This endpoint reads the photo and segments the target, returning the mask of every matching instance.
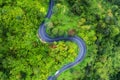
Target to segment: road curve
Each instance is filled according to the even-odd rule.
[[[47,36],[46,30],[45,21],[43,21],[40,26],[38,31],[38,35],[41,40],[45,42],[51,42],[63,40],[66,41],[72,41],[76,43],[78,45],[79,49],[79,53],[77,57],[74,62],[72,62],[68,64],[67,64],[64,66],[59,70],[52,76],[50,76],[49,75],[48,80],[56,80],[59,75],[66,70],[76,65],[82,61],[85,56],[86,52],[86,46],[83,40],[80,38],[76,36],[70,37],[72,36],[64,37],[65,36],[61,37],[51,38],[48,34]],[[52,14],[52,9],[54,5],[54,0],[50,0],[49,3],[49,7],[48,12],[46,16],[46,18],[50,19],[50,18]]]

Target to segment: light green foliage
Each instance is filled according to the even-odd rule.
[[[18,0],[13,3],[13,1],[2,1],[0,11],[0,56],[0,80],[44,80],[52,73],[56,71],[65,64],[74,60],[74,59],[77,55],[77,50],[75,49],[78,49],[76,45],[70,42],[68,42],[64,44],[64,42],[53,44],[57,46],[57,48],[53,49],[52,48],[50,43],[50,45],[41,43],[37,36],[38,28],[40,24],[44,19],[47,9],[48,6],[47,5],[48,1],[29,1],[25,0],[23,1]],[[74,46],[69,46],[72,45]]]
[[[82,38],[85,42],[87,46],[87,52],[85,58],[81,63],[60,75],[59,80],[119,80],[120,78],[120,21],[120,3],[119,5],[120,0],[56,0],[51,19],[45,19],[46,22],[47,32],[51,37],[64,36],[64,37],[77,35]],[[76,44],[72,42],[68,41],[65,42],[63,41],[51,43],[47,43],[45,44],[41,42],[37,36],[39,25],[43,21],[48,9],[48,4],[49,0],[15,0],[1,0],[0,3],[0,80],[46,80],[49,75],[53,74],[64,65],[68,63],[73,61],[76,57],[78,52],[78,48]]]

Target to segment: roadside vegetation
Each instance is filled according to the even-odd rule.
[[[15,0],[17,1],[11,0],[1,0],[0,3],[0,80],[46,80],[48,76],[52,75],[64,65],[69,62],[74,61],[78,53],[78,49],[76,44],[70,41],[65,42],[65,41],[56,42],[52,43],[42,43],[37,36],[38,30],[40,23],[44,20],[46,21],[47,33],[52,37],[64,36],[64,37],[77,35],[82,38],[85,42],[87,46],[87,52],[85,58],[81,63],[67,71],[63,73],[59,76],[58,80],[120,80],[120,0],[56,0],[55,5],[53,9],[53,14],[50,19],[44,19],[47,12],[49,0]]]

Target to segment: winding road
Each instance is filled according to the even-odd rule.
[[[39,37],[42,41],[47,42],[51,42],[63,40],[66,41],[72,41],[76,43],[78,45],[79,49],[79,53],[77,57],[74,62],[69,63],[64,66],[59,70],[52,76],[50,76],[49,75],[48,80],[56,80],[59,75],[66,70],[76,65],[82,61],[85,56],[86,52],[86,46],[83,40],[80,38],[76,36],[70,37],[71,36],[65,37],[64,36],[62,37],[51,38],[48,34],[47,36],[46,30],[45,21],[43,21],[40,26],[38,32]],[[49,3],[49,7],[48,12],[46,16],[46,18],[50,19],[51,16],[53,12],[52,13],[52,9],[54,5],[54,0],[50,0]]]

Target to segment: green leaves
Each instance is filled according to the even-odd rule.
[[[99,0],[91,0],[93,1],[87,0],[57,0],[53,10],[53,14],[51,19],[46,19],[47,34],[52,37],[65,36],[63,37],[77,35],[82,38],[85,42],[87,46],[87,53],[84,60],[78,65],[64,73],[59,77],[59,80],[64,80],[62,79],[69,80],[99,80],[97,79],[106,80],[119,79],[118,77],[120,70],[120,43],[120,11],[119,0],[111,1]],[[40,24],[44,19],[45,14],[47,13],[49,0],[33,0],[35,1],[29,0],[21,0],[13,1],[9,0],[5,1],[1,0],[0,3],[0,80],[46,80],[48,76],[54,73],[64,65],[69,62],[74,61],[78,54],[78,48],[76,44],[68,41],[66,42],[63,41],[46,44],[41,43],[36,35],[38,28]]]
[[[120,30],[119,27],[116,26],[116,25],[112,25],[114,26],[111,26],[111,37],[115,37],[115,36],[120,34]]]

